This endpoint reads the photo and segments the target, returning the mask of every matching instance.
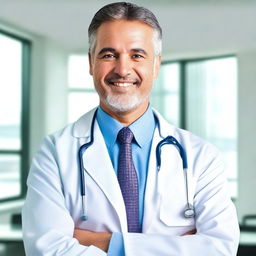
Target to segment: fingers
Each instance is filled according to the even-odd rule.
[[[191,230],[181,235],[184,236],[188,235],[192,235],[196,234],[197,230],[196,229],[192,229],[194,230]]]

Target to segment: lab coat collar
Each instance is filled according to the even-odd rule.
[[[90,135],[91,122],[95,111],[96,111],[97,108],[94,108],[79,118],[74,124],[73,128],[73,132],[72,132],[74,137],[78,138],[82,138],[89,137]]]
[[[73,136],[77,138],[82,138],[89,137],[90,135],[91,122],[93,117],[93,115],[97,108],[94,108],[82,116],[74,123],[73,130]],[[159,123],[158,127],[159,133],[162,138],[164,138],[171,135],[174,136],[174,126],[169,124],[162,116],[158,111],[153,108],[152,108],[155,115]]]
[[[157,119],[158,128],[159,134],[162,139],[168,136],[174,136],[175,127],[167,122],[163,117],[157,110],[153,108],[153,110],[154,114]]]
[[[97,121],[96,120],[94,127],[94,142],[83,154],[83,164],[86,171],[93,179],[98,185],[104,193],[112,205],[116,212],[120,222],[122,232],[127,232],[127,226],[125,206],[123,200],[121,190],[108,153],[107,148],[104,144],[105,144],[104,139],[100,131]],[[79,138],[81,145],[90,138],[91,127],[93,116],[96,110],[96,108],[90,111],[77,120],[74,124],[72,133],[74,137]],[[100,161],[100,165],[98,161],[88,161],[88,159],[95,159],[96,156]]]
[[[101,189],[108,199],[112,205],[116,212],[120,222],[122,232],[127,232],[127,226],[125,206],[120,188],[117,177],[112,165],[105,142],[97,122],[95,122],[94,131],[95,136],[94,137],[94,143],[89,147],[87,149],[83,154],[83,166],[86,171],[92,178]],[[91,159],[91,161],[88,160]]]
[[[104,144],[104,139],[100,132],[100,130],[97,122],[95,123],[94,132],[98,135],[94,137],[95,141],[86,151],[83,156],[84,158],[84,167],[90,175],[95,180],[111,203],[116,212],[119,217],[122,232],[127,232],[127,225],[125,207],[121,194],[120,188],[112,165],[107,151],[107,147],[103,147],[100,151],[98,145]],[[157,182],[157,173],[155,168],[156,164],[155,151],[152,149],[150,156],[150,161],[148,175],[148,184],[145,193],[145,200],[150,203],[144,208],[143,230],[145,231],[150,228],[155,212],[151,210],[155,202],[158,202],[158,198],[159,194],[155,185]],[[73,130],[73,136],[79,138],[89,138],[90,136],[91,124],[94,113],[96,109],[93,109],[84,115],[74,123]],[[153,140],[152,146],[155,148],[159,141],[169,135],[174,135],[174,126],[170,125],[154,108],[153,111],[158,123]],[[86,161],[86,159],[93,159],[95,156],[102,161],[100,166],[97,161]],[[109,184],[113,184],[110,187]]]

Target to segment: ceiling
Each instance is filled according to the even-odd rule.
[[[242,44],[249,46],[254,45],[256,41],[256,0],[156,0],[139,0],[133,2],[151,9],[159,19],[164,31],[164,47],[170,51],[181,50],[185,47],[195,49],[205,43],[208,48],[220,43],[216,38],[221,36],[227,45],[237,47]],[[80,0],[0,0],[0,23],[9,24],[33,34],[45,37],[54,41],[71,51],[79,51],[87,49],[87,28],[95,12],[104,5],[113,1],[96,0],[92,1]],[[220,47],[226,47],[223,43]]]

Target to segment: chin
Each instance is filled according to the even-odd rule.
[[[109,95],[105,98],[104,102],[106,106],[114,112],[119,113],[123,113],[132,111],[139,107],[142,104],[148,99],[148,97],[136,96],[130,97],[127,99],[123,99],[123,97],[118,97],[110,95]]]

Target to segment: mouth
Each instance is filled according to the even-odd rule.
[[[119,87],[127,87],[132,86],[136,83],[121,82],[120,82],[113,83],[115,82],[109,84]]]
[[[123,88],[127,87],[136,86],[139,84],[138,81],[129,80],[125,81],[127,80],[123,81],[125,80],[107,80],[107,84],[111,86],[120,87],[125,87]]]

